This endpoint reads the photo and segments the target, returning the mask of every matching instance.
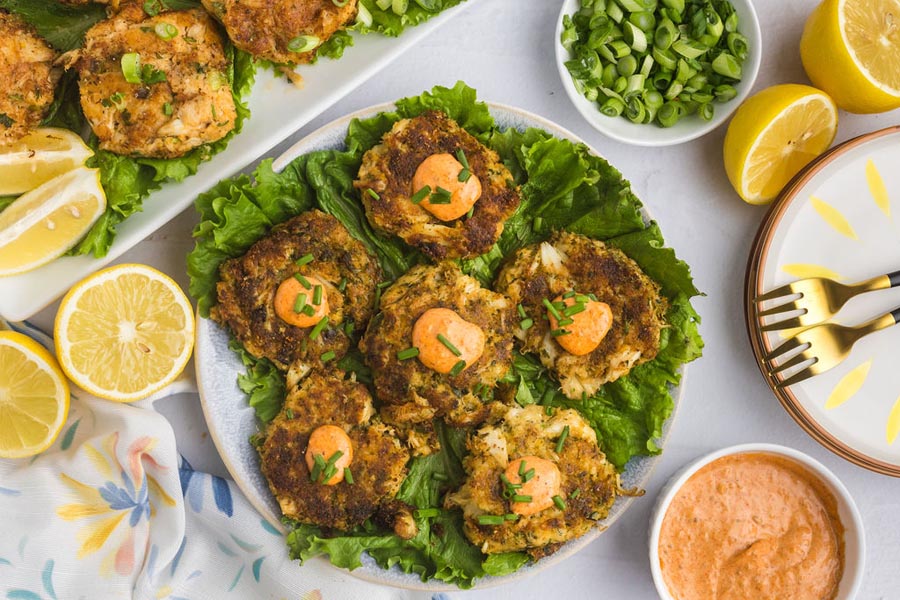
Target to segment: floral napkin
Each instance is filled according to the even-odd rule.
[[[178,455],[173,429],[165,417],[149,408],[114,403],[82,394],[73,395],[68,420],[52,448],[30,459],[0,461],[0,596],[15,600],[91,600],[124,599],[157,600],[242,599],[341,600],[432,599],[431,593],[405,591],[363,582],[317,558],[302,565],[290,560],[282,535],[255,511],[231,481],[193,470],[188,462]],[[0,320],[0,329],[13,329],[30,335],[52,351],[52,341],[29,324],[13,324]]]

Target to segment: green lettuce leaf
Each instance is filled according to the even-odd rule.
[[[397,37],[408,27],[418,25],[435,16],[444,10],[460,4],[463,0],[410,0],[406,12],[400,15],[396,14],[389,3],[385,9],[380,8],[374,0],[360,0],[360,4],[364,6],[372,16],[372,24],[368,26],[363,25],[358,21],[354,28],[362,33],[376,32],[393,37]]]
[[[632,457],[659,453],[657,440],[674,404],[669,390],[680,381],[680,366],[700,355],[703,345],[697,330],[699,319],[689,300],[698,293],[687,266],[665,244],[655,223],[644,224],[641,204],[620,172],[586,148],[537,129],[499,131],[485,104],[477,101],[474,90],[461,83],[398,101],[396,110],[349,124],[345,151],[319,151],[300,157],[278,175],[264,162],[251,177],[225,181],[196,201],[201,220],[196,230],[197,246],[188,259],[192,293],[198,298],[202,315],[214,304],[218,265],[227,257],[240,255],[264,230],[310,206],[334,215],[378,257],[389,279],[425,259],[398,239],[376,234],[368,222],[353,182],[364,152],[375,145],[396,121],[431,109],[442,110],[499,153],[522,192],[521,206],[507,222],[498,243],[486,255],[460,262],[462,269],[490,286],[505,256],[523,246],[545,240],[554,230],[565,229],[606,241],[624,251],[658,282],[669,303],[658,356],[585,400],[570,401],[535,356],[518,354],[504,383],[514,386],[518,403],[573,407],[590,421],[609,460],[621,470]],[[477,576],[510,574],[528,561],[527,554],[511,553],[487,557],[463,538],[460,512],[442,509],[442,494],[463,481],[464,432],[439,426],[443,451],[413,460],[398,498],[428,512],[416,516],[419,534],[407,542],[370,524],[351,532],[326,534],[316,527],[294,523],[288,541],[293,557],[302,559],[327,553],[335,564],[349,568],[359,567],[362,552],[368,552],[378,564],[468,587]],[[259,397],[267,384],[268,370],[256,371],[251,358],[244,385]],[[357,351],[343,359],[341,367],[356,372],[360,381],[370,384],[371,376]],[[274,392],[253,405],[264,422],[277,412],[280,400]],[[303,199],[289,208],[286,197]]]
[[[0,8],[19,15],[30,24],[56,49],[64,52],[80,47],[83,43],[85,32],[96,23],[106,18],[106,7],[99,4],[69,5],[50,0],[0,0]]]

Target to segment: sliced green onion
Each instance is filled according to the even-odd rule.
[[[173,39],[178,35],[178,28],[170,23],[160,22],[155,25],[154,32],[160,38],[167,41]]]
[[[440,333],[438,333],[437,338],[441,343],[457,357],[461,356],[461,352],[447,337]]]
[[[140,54],[133,52],[129,53],[123,54],[121,58],[121,69],[126,82],[134,84],[138,84],[142,83]]]
[[[300,293],[296,296],[294,304],[293,309],[295,313],[301,313],[306,305],[307,295],[302,293]]]
[[[737,94],[737,90],[733,86],[726,84],[717,86],[714,90],[716,101],[721,102],[726,102],[734,98]]]
[[[348,484],[353,485],[354,483],[354,479],[351,471],[349,467],[345,467],[344,470],[344,479]]]
[[[623,27],[624,40],[633,51],[641,53],[645,52],[647,48],[647,41],[645,32],[631,22],[626,22]]]
[[[638,69],[638,59],[633,55],[629,55],[618,61],[616,68],[619,75],[627,77],[633,75]]]
[[[714,59],[711,66],[714,72],[733,79],[740,79],[742,74],[742,70],[740,62],[731,54],[723,52]]]
[[[452,200],[452,193],[444,188],[438,186],[429,198],[429,204],[450,204]]]
[[[426,185],[414,194],[410,199],[413,204],[418,204],[428,196],[431,194],[431,188]]]
[[[520,460],[518,471],[519,478],[524,480],[524,476],[526,464],[526,460]]]
[[[397,352],[396,355],[398,360],[403,361],[413,358],[419,355],[420,352],[418,348],[414,347],[411,347]]]
[[[465,360],[460,360],[454,365],[449,373],[450,375],[455,377],[465,369],[467,364]]]
[[[564,336],[565,335],[569,335],[571,332],[565,329],[553,329],[555,330],[551,330],[551,336],[556,337]]]
[[[563,429],[557,441],[556,445],[555,450],[557,454],[561,453],[566,440],[569,435],[570,429],[567,424]]]
[[[567,317],[571,317],[582,312],[586,309],[586,305],[582,302],[578,302],[566,307],[563,312],[563,315]]]
[[[356,22],[362,25],[367,28],[373,26],[373,17],[370,11],[366,8],[364,4],[360,2],[357,7],[358,11],[357,13]]]
[[[517,494],[512,496],[511,501],[519,503],[528,503],[532,502],[533,497],[530,495],[521,495]]]
[[[393,13],[399,16],[403,15],[407,12],[409,4],[409,0],[392,0],[391,5],[391,9]]]
[[[645,32],[650,32],[656,26],[656,19],[653,12],[646,10],[640,10],[630,14],[628,18],[629,22]]]
[[[624,13],[621,7],[615,2],[610,2],[607,6],[607,13],[608,17],[617,23],[621,23],[624,18]]]
[[[546,297],[542,301],[543,305],[547,310],[556,320],[560,320],[562,318],[560,313],[556,306],[552,303]]]
[[[322,332],[327,326],[329,320],[327,315],[323,317],[319,321],[314,327],[310,333],[309,338],[313,340],[317,339]]]
[[[372,198],[376,200],[379,200],[380,198],[379,194],[372,189],[371,188],[367,188],[366,190],[366,194],[370,196]]]
[[[712,103],[704,103],[699,106],[698,111],[698,116],[705,121],[709,121],[713,119],[714,113],[714,107]]]
[[[468,181],[471,177],[471,171],[467,168],[463,168],[459,173],[458,177],[458,181],[464,183]]]
[[[308,304],[300,311],[305,315],[311,317],[315,314],[315,310],[312,305]]]
[[[600,106],[600,112],[606,116],[613,117],[617,117],[621,115],[624,110],[625,104],[619,98],[609,97]]]
[[[681,115],[678,104],[674,102],[668,102],[658,109],[656,117],[658,122],[663,127],[670,127],[675,125],[682,115]]]
[[[294,53],[306,53],[312,51],[321,44],[320,38],[310,35],[299,35],[290,40],[287,45],[287,51]]]
[[[314,259],[313,254],[309,253],[294,261],[297,266],[303,266],[313,261]]]
[[[686,58],[697,58],[701,56],[710,49],[700,42],[688,39],[677,39],[671,46],[676,53]]]
[[[320,355],[320,360],[322,363],[326,363],[334,359],[336,355],[335,351],[330,350]]]
[[[320,305],[322,301],[323,291],[323,287],[320,285],[315,285],[313,291],[313,304]]]
[[[303,275],[299,273],[295,273],[294,276],[297,281],[301,283],[302,286],[308,290],[312,288],[312,284]]]
[[[522,478],[523,482],[527,482],[529,481],[534,477],[535,473],[535,469],[531,469],[527,470],[523,475],[522,473]]]
[[[558,495],[554,495],[552,499],[557,508],[564,511],[566,508],[566,504],[564,500]]]
[[[391,6],[392,0],[375,0],[375,3],[378,8],[382,10],[388,10]]]

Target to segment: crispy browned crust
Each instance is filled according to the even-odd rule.
[[[326,372],[314,372],[288,394],[282,411],[269,425],[265,440],[260,449],[261,468],[285,515],[301,522],[339,530],[348,530],[360,524],[377,512],[381,518],[394,524],[405,523],[405,505],[391,503],[406,476],[409,454],[390,427],[373,418],[372,399],[364,385],[344,378],[343,371],[334,369]],[[353,446],[353,459],[350,466],[354,484],[344,481],[332,486],[322,485],[311,481],[305,458],[309,437],[312,431],[320,425],[336,425],[347,431]]]
[[[54,90],[62,71],[52,66],[57,54],[48,43],[36,33],[35,29],[17,16],[0,10],[0,80],[4,88],[0,96],[0,144],[14,142],[39,125],[54,99]]]
[[[661,295],[659,286],[646,275],[634,261],[617,249],[581,235],[558,231],[545,243],[557,249],[564,257],[561,268],[548,267],[541,259],[542,253],[541,244],[530,245],[517,251],[506,263],[497,277],[495,288],[522,306],[535,325],[526,331],[518,330],[516,335],[523,340],[524,351],[538,353],[543,363],[556,372],[561,381],[563,390],[569,397],[578,398],[584,392],[591,395],[603,384],[625,375],[635,366],[655,358],[659,350],[661,329],[666,326],[664,318],[667,302]],[[574,289],[581,294],[593,293],[601,301],[609,304],[613,315],[612,327],[599,346],[589,354],[580,357],[569,354],[549,336],[550,327],[542,302]]]
[[[299,36],[315,36],[323,43],[336,32],[354,19],[357,12],[357,0],[348,0],[344,6],[338,6],[331,0],[203,0],[204,6],[224,24],[229,36],[237,47],[255,56],[278,63],[293,64],[308,63],[315,58],[315,50],[301,54],[288,50],[289,42]]]
[[[224,51],[223,40],[218,26],[206,12],[201,9],[165,12],[149,18],[138,3],[128,3],[114,16],[97,24],[87,32],[84,46],[74,63],[80,75],[81,106],[102,148],[119,154],[163,158],[178,157],[203,144],[221,139],[235,127],[236,110],[228,75],[230,65]],[[139,52],[142,65],[149,65],[165,74],[167,80],[155,83],[128,83],[123,76],[121,61],[123,54]],[[168,41],[155,34],[156,24],[168,24],[177,28],[178,34]]]
[[[321,366],[321,354],[333,350],[339,360],[351,345],[344,327],[349,320],[357,331],[362,331],[373,313],[376,287],[381,279],[381,270],[377,261],[358,240],[354,239],[337,219],[315,209],[302,214],[277,226],[266,236],[255,243],[243,256],[226,261],[220,266],[220,280],[217,286],[218,303],[211,311],[211,317],[218,322],[228,326],[247,351],[257,357],[267,358],[284,371],[297,361],[303,374],[314,366]],[[312,328],[298,328],[283,321],[275,314],[274,297],[280,282],[298,273],[314,275],[328,284],[329,326],[314,340],[309,338]],[[294,262],[309,253],[315,257],[313,261],[300,268]],[[344,293],[338,290],[342,278],[347,281]]]
[[[558,409],[549,417],[542,406],[532,405],[524,408],[516,406],[505,412],[498,408],[483,428],[470,434],[467,444],[470,454],[462,461],[468,477],[459,490],[447,496],[445,506],[462,508],[464,513],[464,531],[469,540],[487,554],[515,551],[527,551],[535,560],[552,553],[564,542],[582,536],[607,515],[615,500],[619,485],[617,472],[599,449],[593,431],[581,415],[571,409]],[[502,496],[503,488],[500,478],[511,460],[529,454],[556,462],[561,474],[560,496],[565,500],[565,510],[552,507],[498,526],[479,525],[477,517],[484,514],[501,515],[510,513],[509,501]],[[559,432],[565,424],[570,424],[570,432],[559,455],[555,450]],[[498,450],[497,439],[504,441],[506,451]],[[571,497],[579,489],[577,497]]]
[[[487,252],[500,236],[505,222],[518,208],[520,198],[510,173],[495,152],[482,144],[443,112],[428,111],[414,118],[401,120],[383,137],[382,142],[365,153],[355,186],[360,189],[368,220],[378,229],[397,236],[437,260],[460,257],[473,257]],[[456,154],[460,148],[464,151],[472,172],[482,183],[482,195],[475,205],[472,216],[445,223],[437,219],[421,206],[411,202],[413,177],[420,164],[428,157],[437,153]],[[379,197],[374,199],[366,190],[373,190]]]
[[[419,265],[397,280],[382,296],[380,313],[373,318],[359,346],[372,370],[377,397],[382,402],[381,413],[386,423],[423,424],[438,416],[453,426],[465,426],[479,423],[488,415],[484,400],[473,391],[480,383],[486,397],[511,366],[513,341],[512,336],[513,306],[506,297],[483,288],[474,278],[464,275],[454,263],[444,262],[434,266]],[[486,335],[485,349],[479,360],[456,376],[441,374],[425,366],[417,359],[397,360],[397,352],[410,347],[413,324],[426,310],[437,307],[448,308],[457,312],[463,319],[479,326]],[[433,436],[426,433],[426,445],[434,442]],[[417,453],[428,453],[426,448]]]

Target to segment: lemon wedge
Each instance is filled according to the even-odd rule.
[[[57,258],[73,247],[88,231],[106,210],[106,197],[100,183],[98,170],[80,167],[51,180],[21,196],[0,213],[0,277],[32,270]]]
[[[56,361],[49,352],[29,337],[16,332],[0,331],[0,458],[20,458],[34,455],[47,449],[54,441],[63,427],[68,414],[70,397],[68,384]]]
[[[739,195],[748,203],[759,204],[770,202],[799,171],[828,148],[836,135],[838,120],[836,104],[824,93],[809,86],[794,84],[785,84],[770,87],[752,96],[739,107],[728,128],[724,143],[724,162],[728,178]]]
[[[856,113],[868,113],[881,112],[900,107],[900,0],[824,0],[811,14],[805,26],[800,45],[803,66],[814,85],[829,94],[841,109]]]
[[[75,285],[62,300],[56,317],[54,330],[57,355],[64,371],[75,384],[94,395],[119,402],[132,402],[149,396],[175,380],[185,367],[191,355],[194,338],[194,318],[191,304],[177,283],[164,274],[146,265],[122,264],[100,271]]]
[[[18,195],[33,189],[58,176],[83,165],[93,153],[79,136],[73,132],[57,128],[37,128],[15,142],[0,145],[0,195]]]

